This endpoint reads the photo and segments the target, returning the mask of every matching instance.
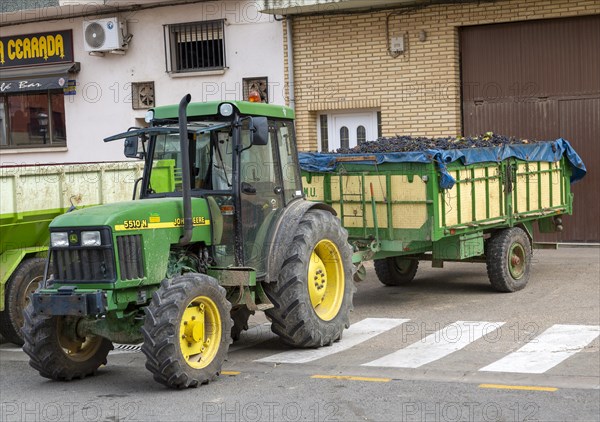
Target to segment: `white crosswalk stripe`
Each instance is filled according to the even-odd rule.
[[[503,322],[465,321],[457,321],[430,335],[419,341],[388,355],[370,362],[363,364],[363,366],[389,367],[400,368],[417,368],[429,363],[445,357],[465,347],[469,344],[494,331],[504,324]]]
[[[328,347],[324,347],[317,349],[291,350],[256,360],[258,362],[283,363],[304,363],[313,361],[351,348],[389,330],[397,327],[410,320],[406,319],[367,318],[350,326],[350,328],[344,331],[342,339]]]
[[[584,349],[600,335],[600,325],[567,325],[555,324],[517,350],[482,368],[474,367],[472,371],[514,373],[543,374]],[[496,338],[494,331],[503,326],[504,322],[467,321],[457,321],[409,345],[389,354],[361,365],[369,367],[402,368],[419,368],[459,352],[468,345],[489,335]],[[361,345],[377,336],[402,325],[411,319],[367,318],[353,324],[344,332],[342,340],[330,346],[317,349],[295,349],[274,354],[254,361],[258,362],[301,364],[311,362]],[[276,340],[277,336],[271,332],[269,322],[252,327],[241,335],[241,340],[230,346],[229,353],[233,356],[245,349],[252,349],[267,341]],[[140,353],[141,345],[127,345],[115,344],[115,350],[111,351],[111,355],[127,353]],[[22,352],[21,348],[3,345],[2,352]],[[492,349],[495,342],[489,342]],[[259,352],[264,352],[265,346]],[[399,339],[400,335],[393,338]]]
[[[600,333],[600,326],[574,325],[554,325],[516,351],[489,365],[479,370],[484,371],[539,374],[544,373],[580,351],[594,340]]]

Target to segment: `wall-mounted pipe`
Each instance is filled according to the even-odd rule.
[[[288,16],[286,20],[287,44],[288,71],[288,87],[289,107],[295,110],[295,90],[294,57],[292,17]]]

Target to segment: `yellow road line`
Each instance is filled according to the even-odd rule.
[[[368,377],[350,376],[328,375],[314,375],[310,378],[317,379],[326,379],[349,380],[357,381],[376,382],[389,382],[393,379],[389,378],[380,378]]]
[[[222,370],[221,375],[235,376],[240,374],[242,372],[236,371],[223,371]]]
[[[519,390],[532,391],[539,391],[554,392],[558,390],[558,388],[552,387],[527,386],[515,385],[488,384],[480,384],[479,386],[480,388],[495,389]]]

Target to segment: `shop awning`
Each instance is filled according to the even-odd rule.
[[[75,73],[80,71],[80,62],[65,63],[50,65],[23,67],[8,69],[0,69],[0,93],[9,93],[35,91],[43,91],[55,89],[62,89],[67,85],[67,81],[72,78]]]

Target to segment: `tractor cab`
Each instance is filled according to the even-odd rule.
[[[303,196],[297,158],[292,110],[285,107],[243,102],[188,104],[187,121],[187,144],[181,145],[178,117],[172,107],[157,108],[149,111],[146,119],[151,127],[132,130],[104,139],[108,141],[125,139],[124,153],[127,157],[146,160],[143,178],[136,185],[134,196],[140,199],[175,197],[183,197],[185,177],[189,183],[192,203],[200,198],[208,201],[213,232],[215,264],[220,267],[250,267],[255,269],[258,279],[265,276],[268,247],[264,247],[272,236],[275,224],[286,205]]]

